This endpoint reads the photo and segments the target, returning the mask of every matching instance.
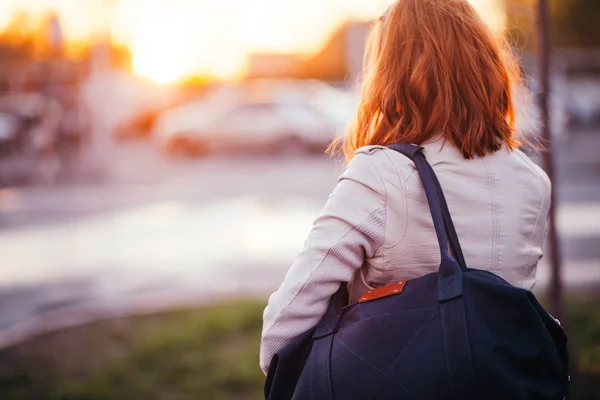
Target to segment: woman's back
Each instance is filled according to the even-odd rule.
[[[468,266],[493,272],[516,286],[531,289],[535,283],[536,266],[541,254],[550,199],[550,183],[545,173],[522,152],[502,150],[487,156],[467,160],[449,143],[444,144],[442,138],[424,144],[425,154],[437,175],[445,193],[457,230]],[[351,283],[351,296],[354,301],[366,291],[391,282],[412,279],[437,270],[439,259],[434,229],[420,179],[412,162],[397,152],[380,146],[368,146],[357,152],[369,158],[376,168],[349,168],[346,174],[372,174],[376,171],[378,176],[355,177],[359,180],[380,181],[386,193],[385,208],[386,222],[384,243],[373,258],[367,258],[363,267],[356,272]]]
[[[332,297],[323,317],[314,328],[277,352],[266,379],[266,392],[269,399],[296,398],[388,399],[521,400],[565,398],[569,386],[566,337],[559,323],[541,307],[531,292],[507,283],[497,274],[515,275],[515,279],[531,268],[527,264],[539,250],[543,234],[535,238],[536,225],[547,201],[536,188],[544,188],[543,176],[518,152],[504,152],[504,157],[476,157],[468,162],[456,162],[433,146],[397,144],[388,147],[369,147],[360,149],[328,203],[336,205],[337,213],[329,206],[313,230],[335,232],[340,235],[331,243],[315,241],[334,237],[321,234],[309,237],[309,256],[301,263],[313,267],[313,278],[294,293],[291,308],[278,316],[287,321],[289,332],[271,326],[268,336],[271,340],[285,335],[306,322],[311,310],[333,280],[342,279],[363,253],[363,263],[355,269],[373,272],[379,259],[384,267],[389,257],[389,269],[381,268],[375,281],[402,279],[370,292],[348,305],[347,286],[342,284]],[[451,180],[459,175],[475,185],[453,182],[463,191],[454,191],[455,200],[461,203],[466,229],[475,231],[470,245],[493,254],[481,257],[482,269],[469,268],[460,245],[450,209],[437,176],[441,172]],[[520,194],[506,204],[518,225],[501,224],[502,214],[498,209],[498,198]],[[420,252],[429,234],[429,226],[420,219],[422,213],[432,218],[436,235],[430,239],[435,245]],[[393,275],[405,275],[407,254],[415,276],[408,280]],[[494,176],[519,173],[523,179],[516,183],[509,178],[496,180]],[[426,159],[425,152],[445,169],[436,173]],[[491,230],[480,230],[476,227],[488,219],[493,226]],[[406,224],[396,227],[396,214],[405,215]],[[479,221],[469,213],[485,214],[489,211],[492,215]],[[408,158],[418,166],[416,173],[401,158]],[[429,206],[419,209],[425,203],[418,199],[423,190]],[[540,205],[526,209],[520,200]],[[503,258],[515,268],[505,268],[499,263]],[[401,232],[400,237],[386,235],[391,231]],[[393,201],[396,194],[404,200],[399,204]],[[421,184],[416,185],[411,181],[416,174]],[[471,210],[465,204],[478,205]],[[276,321],[274,326],[287,324]],[[314,287],[326,289],[320,293]]]
[[[373,27],[367,43],[359,106],[345,137],[339,143],[350,163],[315,223],[304,246],[280,287],[271,297],[265,311],[261,351],[261,366],[265,372],[273,355],[287,344],[314,328],[325,315],[331,296],[348,281],[352,301],[368,290],[395,281],[414,279],[438,270],[440,258],[427,201],[414,164],[402,155],[384,147],[396,144],[416,144],[425,147],[425,155],[439,178],[455,223],[468,268],[491,271],[516,286],[529,289],[535,284],[535,268],[541,256],[550,197],[550,184],[545,174],[518,150],[522,143],[516,131],[514,89],[519,87],[519,70],[504,41],[489,31],[468,0],[397,0]]]

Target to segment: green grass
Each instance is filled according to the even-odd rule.
[[[261,399],[262,387],[264,376],[258,367],[258,347],[264,304],[249,302],[192,311],[178,311],[159,315],[135,317],[97,323],[44,336],[10,350],[0,353],[0,398],[4,400],[143,400]]]
[[[250,301],[199,309],[104,321],[43,336],[0,353],[0,399],[5,400],[216,400],[247,400],[262,399],[263,376],[258,367],[258,348],[264,303]],[[594,301],[570,302],[568,308],[570,325],[573,333],[570,339],[577,347],[581,374],[587,384],[585,399],[600,399],[600,310]]]
[[[568,303],[567,308],[570,335],[569,339],[577,354],[579,370],[584,391],[581,395],[581,399],[592,400],[600,399],[600,309],[598,301],[580,301]]]

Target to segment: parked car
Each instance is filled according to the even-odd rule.
[[[573,79],[568,84],[566,98],[566,112],[568,115],[568,128],[591,129],[600,126],[600,81],[596,78],[583,78],[581,79]]]
[[[18,116],[8,112],[0,111],[0,159],[5,157],[9,155],[15,142],[18,135],[19,129],[21,122]]]
[[[149,139],[152,133],[152,128],[155,123],[157,118],[160,114],[160,110],[154,110],[143,111],[122,123],[117,126],[115,130],[115,134],[116,138],[122,141],[141,139]]]
[[[167,154],[183,153],[188,154],[199,154],[227,149],[239,149],[251,151],[266,150],[273,152],[323,152],[336,132],[332,121],[317,108],[307,102],[295,101],[272,101],[250,102],[242,101],[232,105],[220,103],[216,104],[206,100],[171,110],[160,117],[155,126],[154,136],[162,150]]]
[[[55,150],[58,134],[59,125],[62,118],[62,108],[54,101],[42,95],[35,93],[20,93],[0,97],[0,186],[34,182],[52,183],[61,170],[60,160]]]
[[[288,82],[288,92],[294,91],[294,97],[310,103],[330,118],[335,127],[337,135],[344,133],[353,118],[359,103],[359,94],[351,90],[331,86],[326,82],[318,80],[293,80]]]

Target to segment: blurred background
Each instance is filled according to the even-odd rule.
[[[0,399],[260,399],[262,376],[258,368],[258,344],[262,310],[268,295],[279,285],[344,166],[342,161],[323,154],[330,141],[344,132],[355,110],[365,39],[371,23],[393,2],[389,0],[1,0],[0,5]],[[600,280],[600,4],[599,0],[550,0],[551,54],[550,126],[555,150],[558,231],[568,318],[586,391],[580,398],[600,398],[600,315],[598,311]],[[492,29],[510,39],[521,65],[532,103],[519,108],[519,128],[530,137],[539,136],[536,0],[471,0]],[[552,298],[548,261],[541,262],[536,293],[547,302]],[[541,156],[531,149],[530,156],[541,162]]]

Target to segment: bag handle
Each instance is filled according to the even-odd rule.
[[[437,177],[435,173],[433,173],[433,177],[435,182],[438,189],[438,197],[441,204],[445,227],[446,227],[446,232],[450,240],[450,244],[454,255],[458,262],[463,272],[465,272],[467,268],[466,262],[460,244],[457,233],[452,220],[448,205],[442,190],[441,186]]]
[[[435,173],[423,153],[423,148],[417,145],[403,144],[395,144],[387,147],[409,157],[415,164],[423,185],[436,232],[441,257],[441,261],[438,273],[438,299],[443,302],[462,295],[462,284],[461,275],[467,268],[462,251],[443,191]],[[453,249],[454,257],[449,250],[449,245]]]

